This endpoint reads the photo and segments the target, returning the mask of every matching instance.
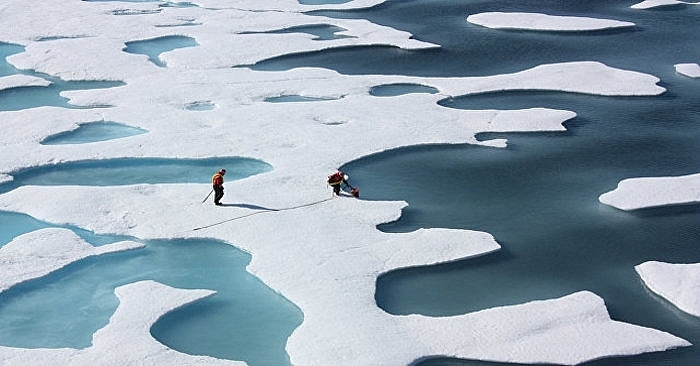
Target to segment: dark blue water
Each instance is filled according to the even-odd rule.
[[[353,184],[362,187],[362,199],[405,200],[410,203],[399,221],[379,226],[383,231],[402,232],[424,227],[444,227],[482,230],[492,233],[503,247],[500,252],[468,261],[389,272],[377,280],[377,305],[393,314],[453,315],[493,307],[556,297],[580,290],[590,290],[603,297],[613,318],[670,332],[695,344],[700,343],[700,319],[683,313],[646,289],[632,267],[649,260],[683,263],[700,262],[700,204],[624,212],[598,203],[598,195],[615,188],[619,181],[628,177],[690,174],[700,172],[700,81],[676,74],[673,64],[700,61],[700,43],[697,38],[700,16],[699,6],[675,6],[652,10],[629,9],[633,2],[613,1],[564,2],[558,1],[394,1],[363,11],[318,13],[327,16],[367,19],[414,33],[414,38],[442,45],[440,50],[408,51],[385,47],[370,47],[319,52],[275,58],[255,65],[258,70],[277,70],[303,66],[321,66],[349,74],[379,73],[434,76],[465,76],[510,73],[546,63],[590,60],[659,76],[668,92],[658,97],[601,97],[551,92],[509,92],[457,97],[439,102],[445,107],[470,109],[550,107],[572,110],[580,116],[566,123],[566,133],[481,134],[480,139],[508,137],[510,147],[503,149],[468,146],[437,146],[405,148],[360,159],[341,168],[352,176]],[[625,30],[565,33],[490,30],[466,23],[466,15],[488,11],[526,11],[560,15],[585,16],[632,21],[638,26]],[[673,351],[592,361],[590,365],[696,365],[700,359],[700,349],[696,345]],[[438,358],[424,361],[421,365],[495,364],[466,360]]]

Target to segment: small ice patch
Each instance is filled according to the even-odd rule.
[[[471,23],[489,28],[500,29],[514,29],[544,31],[589,31],[620,28],[626,28],[635,26],[634,23],[622,21],[584,17],[564,16],[557,16],[535,13],[525,13],[485,12],[487,13],[474,14],[467,17],[467,21]]]
[[[694,63],[683,63],[681,64],[676,64],[675,67],[676,72],[683,75],[694,78],[700,78],[700,64]]]
[[[700,203],[700,173],[675,177],[649,177],[625,179],[620,182],[615,190],[603,194],[599,197],[599,201],[605,204],[624,210],[633,210],[654,207],[691,204]]]

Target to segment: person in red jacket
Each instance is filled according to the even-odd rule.
[[[224,189],[223,185],[224,181],[224,176],[226,172],[226,169],[222,169],[213,175],[212,180],[213,189],[215,193],[214,198],[214,203],[217,205],[223,205],[220,201],[224,195]]]
[[[348,177],[345,173],[340,170],[328,176],[328,180],[327,181],[330,186],[333,187],[333,191],[335,195],[340,196],[341,184],[344,184],[351,189],[350,194],[355,197],[359,197],[359,189],[351,186],[347,181]]]

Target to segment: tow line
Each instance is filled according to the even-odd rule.
[[[277,212],[291,210],[311,206],[325,202],[333,199],[333,197],[306,204],[290,207],[278,209],[269,209],[263,210],[240,216],[235,217],[225,220],[208,225],[199,227],[192,229],[194,231],[205,229],[232,221],[244,218],[263,213],[272,212]]]

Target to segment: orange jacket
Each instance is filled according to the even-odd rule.
[[[219,172],[215,173],[212,178],[212,183],[214,186],[218,186],[223,185],[224,181],[224,179],[223,175]]]

